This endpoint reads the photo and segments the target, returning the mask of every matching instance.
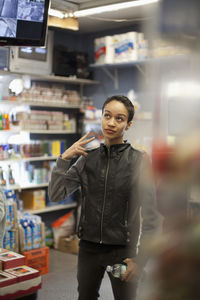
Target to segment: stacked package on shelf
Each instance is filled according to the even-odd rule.
[[[136,32],[130,32],[126,33],[117,35],[114,35],[113,41],[114,49],[114,62],[116,63],[121,62],[125,62],[138,60],[138,33]]]
[[[36,215],[32,215],[27,213],[19,213],[19,244],[20,252],[26,251],[28,250],[37,249],[45,246],[45,226],[41,219],[41,217]]]
[[[107,36],[95,39],[94,43],[95,61],[96,64],[108,64],[126,62],[132,61],[143,60],[148,57],[148,42],[144,38],[144,33],[133,32],[129,32],[115,35],[111,36]]]
[[[19,213],[19,242],[19,247],[20,253],[25,256],[25,264],[39,271],[41,275],[45,274],[49,272],[49,248],[45,246],[45,225],[42,221],[41,217],[39,216],[26,213]]]
[[[75,117],[72,116],[70,117],[62,112],[56,111],[35,110],[31,110],[30,112],[23,111],[19,112],[16,113],[16,120],[19,121],[20,127],[21,129],[26,130],[53,130],[57,131],[62,130],[66,130],[66,132],[75,133],[76,131],[76,124]],[[66,117],[68,120],[68,126],[66,126]]]
[[[5,249],[18,252],[19,248],[18,239],[19,231],[18,233],[17,213],[17,200],[15,192],[11,190],[6,190],[4,191],[6,198],[6,225],[4,237],[3,242],[3,246]]]
[[[19,203],[18,199],[14,191],[9,191],[5,190],[4,192],[8,201],[6,202],[7,209],[6,232],[4,236],[3,244],[4,250],[3,248],[2,252],[0,248],[0,270],[8,269],[26,264],[27,265],[34,268],[39,271],[41,275],[48,273],[49,269],[49,248],[45,246],[45,226],[42,221],[40,216],[22,213],[21,211],[17,211],[17,203]],[[7,277],[1,274],[0,279],[0,287],[4,287],[8,285],[9,280],[12,276],[11,277],[7,276]],[[24,255],[20,255],[13,252],[19,252]],[[12,299],[10,298],[0,298],[1,299]],[[22,271],[26,273],[26,270]],[[14,234],[10,234],[14,232]]]
[[[33,210],[41,209],[45,208],[46,204],[46,190],[44,189],[39,189],[35,190],[23,190],[21,194],[21,198],[23,202],[23,205],[24,209],[28,209]],[[33,217],[33,224],[38,223],[38,222],[34,222],[36,221]],[[40,223],[41,223],[41,219],[39,219],[39,223]]]
[[[0,254],[0,299],[5,300],[9,300],[14,299],[35,293],[39,289],[41,288],[41,276],[39,271],[25,265],[25,256],[5,249],[1,249]]]
[[[185,47],[184,46],[175,44],[169,41],[166,41],[161,39],[157,39],[153,41],[152,46],[152,57],[154,58],[171,56],[180,55],[185,55],[189,54],[190,51],[189,48]]]
[[[69,106],[80,105],[81,100],[80,96],[76,90],[67,90],[66,91],[65,86],[59,86],[61,87],[51,85],[49,86],[43,86],[39,84],[33,84],[31,88],[29,89],[24,89],[22,93],[17,97],[17,99],[23,102],[27,102],[44,103],[62,105]]]
[[[144,38],[144,34],[142,33],[138,33],[138,60],[144,60],[148,58],[149,56],[149,48],[148,41]]]
[[[45,225],[42,221],[40,216],[28,214],[29,213],[19,213],[19,226],[18,224],[19,232],[19,247],[20,253],[25,256],[25,264],[39,271],[41,275],[45,274],[49,272],[49,248],[45,244]]]
[[[94,42],[95,54],[95,63],[100,64],[109,64],[113,63],[114,57],[113,38],[112,36],[104,36],[106,37],[96,38]]]

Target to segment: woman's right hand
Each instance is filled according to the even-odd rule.
[[[86,134],[76,142],[61,155],[61,158],[65,160],[71,159],[76,156],[80,156],[81,155],[86,156],[88,155],[83,146],[87,144],[95,139],[95,137],[94,137],[87,139],[86,138],[88,137],[89,133],[89,132]]]

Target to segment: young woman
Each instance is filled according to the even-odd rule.
[[[110,279],[115,300],[129,300],[135,298],[138,274],[144,263],[145,259],[144,248],[141,243],[145,241],[145,236],[150,236],[157,226],[157,215],[155,207],[155,191],[147,169],[145,155],[123,140],[124,133],[130,128],[134,114],[134,106],[126,96],[116,95],[106,99],[102,109],[102,130],[105,141],[97,149],[85,150],[84,146],[95,138],[87,138],[89,134],[85,135],[64,152],[58,160],[53,170],[49,188],[49,196],[52,201],[59,201],[81,186],[81,215],[78,228],[78,235],[80,239],[78,262],[78,284],[79,300],[96,300],[99,296],[99,290],[107,265],[126,262],[127,270],[121,279],[115,278],[108,272]],[[75,164],[70,167],[71,160],[79,155]],[[141,206],[142,208],[142,227],[140,226],[141,216]],[[140,239],[141,250],[137,251]]]

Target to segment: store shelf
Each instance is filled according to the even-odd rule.
[[[131,67],[148,63],[162,62],[166,62],[167,63],[171,61],[173,62],[174,61],[188,58],[188,55],[184,54],[175,54],[177,55],[166,56],[162,56],[153,58],[149,58],[145,59],[132,61],[128,62],[111,63],[101,64],[90,64],[90,67],[93,68],[100,68],[104,67],[113,68],[115,67],[120,68],[124,68]]]
[[[52,101],[44,103],[43,101],[25,101],[15,100],[17,101],[11,100],[0,100],[0,104],[5,105],[18,106],[22,105],[42,107],[53,107],[58,108],[75,109],[79,109],[81,106],[78,104],[76,105],[58,102],[54,102]]]
[[[32,134],[74,134],[77,132],[75,131],[58,130],[26,130],[19,128],[18,129],[6,130],[1,130],[0,133],[13,133],[26,132]]]
[[[87,79],[77,78],[71,77],[57,76],[51,75],[33,74],[27,73],[13,72],[0,70],[0,74],[3,75],[8,75],[25,76],[23,75],[29,76],[31,80],[42,81],[67,83],[81,85],[96,85],[101,83],[98,81]]]
[[[139,60],[135,61],[129,62],[113,63],[109,64],[110,63],[102,64],[90,64],[90,67],[93,68],[100,68],[105,67],[112,68],[116,67],[118,68],[122,67],[120,68],[125,68],[134,66],[138,64],[141,64],[147,62],[147,60]]]
[[[26,189],[37,188],[48,187],[48,185],[49,183],[33,184],[29,183],[31,184],[21,185],[17,184],[13,185],[2,186],[3,189],[10,190],[21,190]]]
[[[55,205],[43,208],[44,209],[32,210],[24,210],[25,213],[36,214],[46,213],[50,212],[55,211],[66,209],[77,207],[77,203],[69,203],[71,204],[59,205]]]
[[[20,131],[22,132],[26,132],[32,134],[74,134],[77,132],[75,131],[58,130],[25,130],[21,129]]]
[[[20,185],[16,184],[14,185],[0,186],[4,189],[9,190],[20,190],[21,189]]]
[[[39,184],[32,184],[22,185],[21,184],[20,189],[26,189],[37,188],[44,187],[48,187],[49,183],[43,183]]]
[[[84,123],[85,125],[90,124],[101,124],[101,120],[84,120]]]
[[[4,134],[8,133],[6,134],[10,133],[8,134],[13,133],[19,133],[20,131],[20,129],[18,128],[16,129],[4,130],[0,130],[0,133],[6,133]]]
[[[137,60],[139,61],[127,62],[120,63],[104,64],[90,64],[90,67],[93,68],[99,68],[103,70],[112,81],[113,81],[115,90],[118,90],[119,88],[118,75],[118,69],[120,68],[135,67],[143,74],[145,74],[145,72],[142,68],[141,65],[147,62],[147,60]]]
[[[14,158],[10,159],[0,160],[0,163],[7,163],[18,162],[16,163],[21,162],[36,161],[45,161],[56,160],[57,158],[57,156],[41,156],[37,157],[33,157],[19,158],[21,157],[17,158]]]
[[[138,69],[141,74],[146,78],[147,74],[146,70],[146,66],[149,64],[158,64],[178,63],[183,61],[184,63],[188,58],[190,56],[183,54],[177,54],[175,55],[167,56],[152,58],[145,59],[127,62],[100,64],[90,64],[91,69],[92,68],[96,68],[102,69],[113,82],[114,83],[114,87],[117,91],[119,87],[118,73],[118,69],[121,68],[129,68],[133,67]]]

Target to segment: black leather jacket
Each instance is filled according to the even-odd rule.
[[[49,186],[49,196],[51,201],[60,201],[75,190],[80,185],[82,193],[81,214],[78,230],[78,235],[81,239],[92,242],[113,245],[127,245],[131,248],[132,256],[136,256],[141,229],[143,228],[142,233],[155,231],[157,224],[157,215],[155,205],[155,191],[152,179],[148,174],[146,161],[143,153],[135,149],[128,143],[111,145],[109,149],[102,143],[99,148],[88,151],[88,157],[81,156],[74,165],[70,167],[70,162],[59,158],[52,172],[52,176]],[[141,208],[142,206],[143,217],[142,228],[141,225]]]

